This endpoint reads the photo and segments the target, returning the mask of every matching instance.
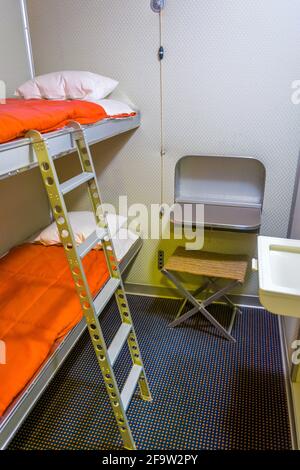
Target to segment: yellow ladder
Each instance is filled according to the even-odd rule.
[[[148,401],[152,400],[136,335],[113,244],[111,238],[105,214],[102,207],[100,193],[91,154],[81,125],[76,122],[70,122],[70,126],[82,168],[82,173],[60,185],[53,159],[54,155],[50,155],[47,144],[47,140],[38,131],[30,131],[27,135],[31,140],[39,165],[45,186],[60,236],[64,248],[91,339],[117,423],[126,449],[136,449],[126,413],[135,390],[138,384],[142,399]],[[69,219],[64,196],[81,185],[86,185],[91,202],[97,225],[97,230],[91,235],[81,245],[77,246]],[[82,260],[99,241],[102,245],[110,275],[110,279],[97,296],[93,299],[83,267]],[[109,347],[105,343],[98,316],[114,293],[122,321],[120,327]],[[114,372],[113,367],[126,341],[127,341],[132,360],[132,368],[121,392],[118,386]]]

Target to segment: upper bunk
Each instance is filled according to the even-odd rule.
[[[37,160],[31,144],[31,140],[27,138],[21,138],[7,143],[0,144],[0,179],[4,179],[13,175],[30,169],[38,165]],[[136,114],[133,116],[118,118],[110,118],[99,121],[94,124],[83,126],[88,144],[91,145],[105,140],[115,136],[132,130],[140,126],[141,120],[140,112],[136,110]],[[73,132],[71,128],[64,128],[54,132],[50,132],[45,134],[51,155],[55,158],[59,158],[75,151],[75,145],[73,137]]]

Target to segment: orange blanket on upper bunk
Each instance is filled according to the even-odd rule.
[[[63,248],[58,246],[47,247],[40,245],[25,244],[14,249],[6,256],[0,260],[0,340],[4,341],[6,348],[6,364],[0,364],[0,417],[12,401],[21,391],[47,357],[55,341],[62,337],[76,325],[82,318],[80,303],[76,293]],[[84,260],[84,266],[93,295],[97,293],[109,277],[103,251],[92,250]]]
[[[107,118],[108,116],[104,109],[99,105],[91,102],[76,100],[69,101],[35,100],[7,99],[5,104],[0,104],[0,144],[17,138],[25,136],[26,132],[33,129],[43,133],[53,131],[63,127],[71,120],[75,120],[81,124],[91,124],[101,120]]]

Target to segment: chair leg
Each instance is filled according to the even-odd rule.
[[[236,306],[233,310],[232,316],[231,319],[230,324],[227,331],[230,335],[231,334],[234,324],[236,316],[236,315],[239,311],[239,310]]]
[[[175,318],[176,319],[178,319],[181,315],[187,303],[187,299],[185,298],[182,303],[179,309]]]
[[[176,319],[171,323],[170,322],[169,327],[173,328],[178,326],[196,314],[201,312],[210,323],[213,324],[216,329],[224,336],[229,340],[233,342],[236,342],[235,338],[231,335],[231,331],[233,326],[234,318],[235,320],[235,315],[233,315],[233,318],[229,327],[230,331],[223,327],[208,311],[204,306],[200,303],[192,309],[184,314],[180,318]]]
[[[227,295],[223,295],[224,299],[225,299],[227,304],[231,307],[233,308],[231,309],[236,309],[237,313],[240,313],[238,314],[242,315],[242,312],[240,308],[235,305]],[[211,281],[214,286],[218,289],[220,289],[219,284],[215,281],[217,280],[212,279]]]
[[[200,311],[211,324],[213,324],[218,331],[229,340],[233,342],[236,342],[235,338],[231,335],[231,331],[233,327],[235,317],[237,312],[237,308],[234,309],[233,318],[230,323],[229,329],[227,330],[209,313],[206,307],[214,301],[225,295],[230,289],[234,287],[240,282],[234,281],[225,287],[221,289],[202,302],[198,302],[190,292],[182,286],[182,285],[173,274],[165,269],[162,269],[163,274],[165,274],[169,279],[178,289],[181,294],[182,294],[186,301],[190,301],[194,308],[187,312],[179,318],[177,318],[168,326],[173,327],[177,326],[193,316]],[[208,282],[210,285],[211,281]]]
[[[207,289],[208,286],[212,284],[212,281],[207,281],[201,286],[195,290],[192,294],[193,297],[195,297]],[[185,298],[182,303],[175,318],[175,320],[179,318],[181,315],[189,299]],[[172,324],[168,325],[171,326],[171,325]]]
[[[237,341],[236,340],[231,334],[231,329],[230,332],[225,328],[210,314],[206,308],[201,305],[199,309],[201,313],[205,316],[208,321],[213,324],[218,331],[229,340],[235,343]]]
[[[180,317],[175,319],[175,320],[168,325],[171,328],[173,328],[179,325],[185,321],[190,318],[194,315],[199,312],[199,307],[194,307],[194,308],[190,310]]]
[[[230,290],[235,287],[239,284],[239,281],[232,281],[231,283],[221,289],[220,289],[204,301],[203,304],[205,307],[207,306],[216,300],[217,300],[222,297]]]

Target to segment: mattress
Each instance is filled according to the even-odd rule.
[[[14,249],[0,260],[0,338],[6,345],[6,364],[0,364],[0,416],[2,416],[7,408],[14,399],[25,387],[47,358],[56,342],[60,340],[82,320],[82,312],[62,246],[47,246],[28,243]],[[97,294],[105,284],[109,277],[103,250],[92,250],[85,258],[83,262],[88,281],[93,295]],[[125,257],[137,240],[138,236],[133,236],[129,239],[115,242],[118,257]]]
[[[25,136],[29,130],[34,129],[42,133],[46,133],[60,129],[66,126],[68,122],[74,120],[84,125],[93,124],[102,120],[110,118],[122,118],[136,115],[133,113],[119,113],[115,112],[110,116],[106,110],[107,105],[103,104],[84,101],[78,100],[61,101],[53,100],[41,100],[7,99],[5,104],[0,106],[0,144],[8,142]]]

